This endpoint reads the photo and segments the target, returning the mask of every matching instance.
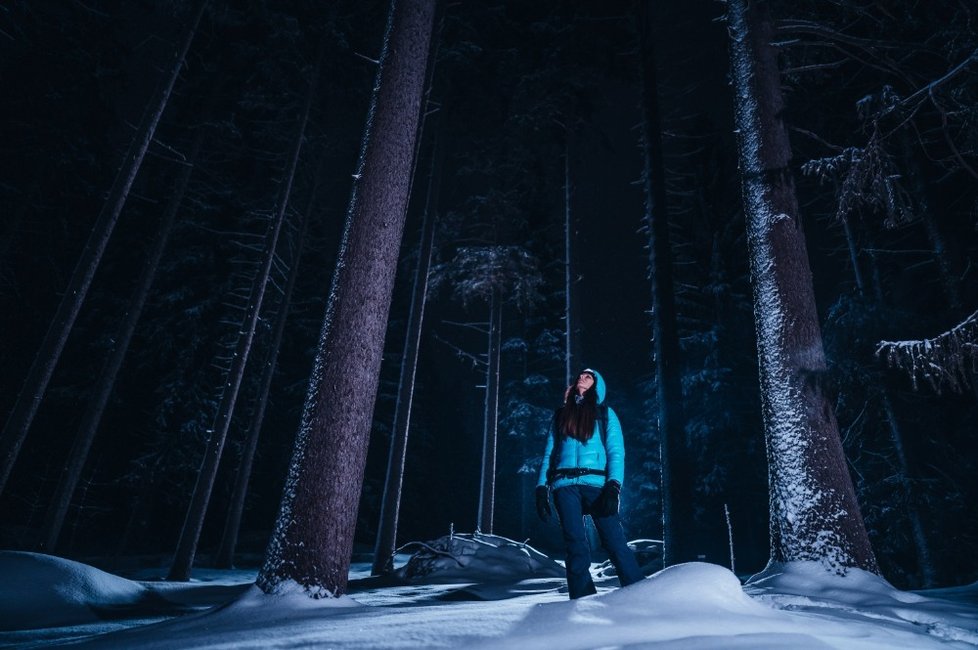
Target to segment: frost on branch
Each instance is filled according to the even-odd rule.
[[[522,309],[540,301],[539,291],[543,281],[536,258],[522,246],[510,245],[494,245],[490,246],[465,246],[458,249],[450,262],[438,265],[433,270],[431,281],[435,291],[447,284],[455,296],[465,304],[475,300],[489,300],[494,290],[502,292],[508,302],[515,304]]]
[[[916,391],[919,379],[924,379],[939,395],[945,387],[955,392],[961,392],[971,384],[974,375],[978,370],[978,310],[958,325],[934,338],[908,341],[880,341],[876,352],[877,356],[884,356],[889,366],[904,369],[910,376]]]
[[[856,209],[863,207],[878,211],[884,215],[884,225],[889,229],[913,220],[914,212],[910,196],[902,184],[902,177],[891,157],[882,147],[878,136],[875,132],[864,147],[850,147],[833,156],[812,160],[802,165],[802,171],[805,175],[817,177],[822,180],[830,180],[837,183],[838,204],[836,212],[836,219],[844,220]]]
[[[884,227],[893,228],[914,220],[914,208],[910,195],[903,185],[903,177],[893,159],[884,146],[884,139],[879,132],[879,121],[899,107],[901,99],[890,86],[883,86],[880,92],[867,95],[856,103],[858,117],[871,134],[864,147],[849,147],[832,156],[811,160],[802,166],[802,174],[833,182],[836,186],[838,198],[836,219],[845,220],[855,209],[866,208],[884,215]]]

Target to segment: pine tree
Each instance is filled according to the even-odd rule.
[[[649,240],[649,266],[652,283],[651,310],[656,378],[656,393],[661,462],[663,534],[663,563],[667,566],[696,559],[701,554],[696,547],[693,532],[693,465],[686,440],[681,377],[679,342],[673,280],[669,217],[663,156],[655,56],[650,31],[649,5],[643,4],[644,11],[640,17],[641,44],[640,49],[643,172],[642,179],[646,202],[643,225]]]
[[[216,568],[231,568],[236,547],[254,462],[265,414],[283,340],[294,291],[299,276],[300,262],[306,244],[309,216],[315,206],[318,184],[318,174],[305,209],[299,216],[299,222],[292,246],[293,252],[287,272],[287,278],[273,328],[268,350],[259,384],[258,396],[255,400],[236,473],[225,524],[215,557],[214,564]]]
[[[804,235],[789,164],[791,152],[784,123],[777,52],[765,1],[729,0],[728,9],[740,166],[754,296],[764,426],[769,466],[771,562],[814,560],[837,572],[852,567],[878,572],[875,556],[866,533],[847,466],[832,404],[820,380],[826,368]]]
[[[67,461],[65,471],[54,498],[46,514],[39,546],[41,550],[53,551],[56,547],[64,520],[106,407],[125,358],[157,272],[201,149],[206,129],[202,124],[197,129],[187,161],[179,174],[163,216],[153,246],[149,252],[117,333],[112,340],[112,346],[99,377],[96,390],[87,407]]]
[[[320,48],[320,52],[310,74],[309,86],[295,136],[275,211],[268,223],[264,239],[261,263],[253,279],[251,290],[238,334],[231,364],[207,444],[181,533],[167,579],[178,581],[189,580],[196,551],[238,395],[251,350],[282,227],[290,199],[299,159],[306,136],[306,130],[313,101],[315,97],[324,49]]]
[[[388,21],[341,248],[302,419],[276,526],[256,585],[269,594],[293,581],[313,598],[336,597],[345,592],[351,558],[357,506],[362,486],[369,429],[379,380],[382,351],[410,187],[435,8],[435,0],[393,0]]]
[[[540,301],[539,288],[543,281],[535,257],[523,246],[511,245],[461,246],[451,261],[438,269],[438,281],[447,283],[455,296],[465,304],[475,301],[484,302],[489,312],[485,361],[486,376],[483,427],[483,437],[477,522],[480,532],[492,534],[493,528],[499,414],[500,360],[502,349],[502,313],[504,304],[511,303],[525,308]]]
[[[419,245],[418,260],[414,278],[399,383],[385,484],[372,569],[372,574],[388,573],[393,570],[393,558],[396,547],[397,530],[412,406],[414,396],[415,380],[420,349],[420,342],[436,228],[440,182],[442,152],[436,138],[433,149]]]

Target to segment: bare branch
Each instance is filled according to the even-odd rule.
[[[457,357],[468,360],[474,369],[486,365],[486,361],[478,358],[478,357],[464,350],[452,343],[436,334],[433,335],[435,339],[451,348],[455,353]]]
[[[960,73],[969,65],[973,62],[978,60],[978,50],[975,50],[963,61],[937,80],[931,82],[910,95],[901,101],[900,104],[905,106],[909,105],[918,99],[923,99],[923,95],[927,94],[933,97],[933,91]]]

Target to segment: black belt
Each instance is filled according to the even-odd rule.
[[[547,475],[547,482],[552,483],[556,480],[564,478],[578,478],[587,475],[594,475],[607,476],[607,471],[592,468],[579,467],[575,468],[561,468],[548,470]]]

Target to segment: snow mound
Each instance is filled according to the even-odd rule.
[[[920,595],[930,598],[939,598],[960,603],[966,605],[974,607],[978,606],[978,582],[952,587],[931,588],[919,591]]]
[[[646,579],[627,588],[614,590],[598,598],[616,609],[638,609],[648,612],[650,608],[662,610],[690,610],[702,615],[706,611],[724,612],[764,616],[771,612],[770,608],[757,602],[744,592],[738,579],[730,570],[718,565],[699,562],[692,562],[668,567]]]
[[[158,609],[165,601],[159,596],[138,583],[110,574],[84,564],[44,554],[12,551],[1,551],[0,559],[0,630],[32,629],[92,622],[115,617],[121,612],[146,607]]]
[[[473,533],[448,535],[426,543],[412,542],[405,547],[418,547],[406,564],[395,571],[398,578],[411,582],[455,582],[469,577],[474,581],[508,581],[542,577],[564,577],[564,568],[544,554],[530,546],[501,536]]]
[[[822,564],[812,561],[785,563],[771,563],[761,572],[750,577],[745,586],[753,593],[760,595],[771,593],[805,596],[844,603],[855,606],[875,603],[881,598],[910,603],[922,602],[926,599],[913,593],[899,591],[880,576],[860,569],[850,568],[844,576],[827,570]]]
[[[950,641],[961,641],[978,646],[978,619],[973,604],[928,597],[917,593],[898,590],[880,576],[858,569],[848,569],[846,575],[838,575],[816,562],[771,563],[760,573],[750,578],[745,586],[747,593],[779,609],[817,613],[828,610],[854,618],[872,618],[883,623],[896,624],[908,623],[926,630],[929,636]]]
[[[577,600],[539,605],[517,625],[510,638],[523,650],[563,648],[589,648],[663,642],[689,638],[694,629],[705,641],[680,647],[710,647],[706,639],[723,637],[723,642],[729,644],[729,635],[754,635],[752,643],[744,647],[766,647],[760,638],[767,634],[783,633],[787,627],[782,620],[785,615],[750,598],[743,590],[737,577],[726,568],[706,563],[688,563],[669,567],[636,584]],[[732,647],[721,643],[718,647]]]

